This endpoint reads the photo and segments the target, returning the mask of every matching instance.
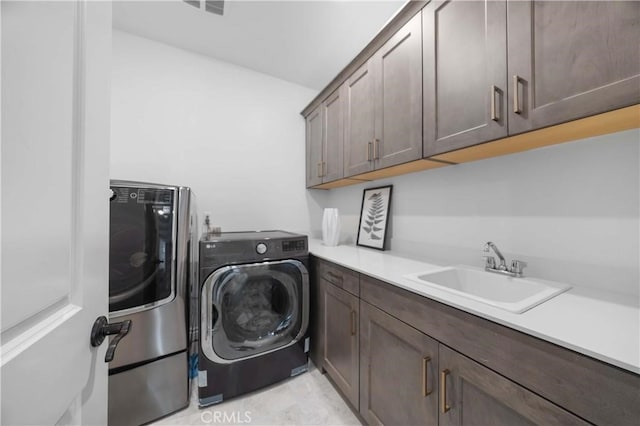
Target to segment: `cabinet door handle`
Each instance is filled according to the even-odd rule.
[[[422,391],[423,397],[425,397],[431,394],[433,392],[428,390],[428,365],[431,360],[431,358],[427,356],[427,357],[423,358],[423,364],[422,362],[423,372]]]
[[[318,162],[317,165],[317,177],[322,177],[322,162]]]
[[[351,312],[351,336],[355,336],[356,334],[356,326],[357,328],[356,321],[356,312],[357,311],[353,310]]]
[[[372,159],[371,151],[372,149],[372,142],[368,142],[366,148],[367,152],[366,157],[367,155],[367,161],[371,161]]]
[[[373,146],[373,158],[374,160],[379,159],[380,151],[379,153],[379,148],[380,140],[378,139],[374,139]]]
[[[499,119],[497,112],[496,100],[497,88],[495,85],[491,85],[490,88],[490,94],[491,98],[490,107],[490,115],[491,120],[496,121],[500,120]]]
[[[440,382],[440,392],[441,412],[444,413],[448,412],[451,408],[447,402],[447,390],[446,383],[447,377],[450,373],[449,369],[445,369],[441,371]]]
[[[322,175],[324,178],[327,174],[327,166],[326,162],[323,161],[321,164],[322,164]]]
[[[522,113],[522,109],[520,108],[519,91],[519,86],[520,78],[518,75],[514,75],[513,78],[513,112],[517,114],[521,114]]]

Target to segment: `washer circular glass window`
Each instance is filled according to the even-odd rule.
[[[148,309],[171,301],[175,294],[175,277],[174,266],[177,223],[176,209],[177,198],[174,189],[141,188],[111,185],[113,193],[110,202],[109,294],[109,313],[114,314],[126,314]]]
[[[215,361],[231,361],[249,357],[289,345],[297,341],[306,332],[308,309],[308,273],[303,264],[296,260],[284,260],[284,261],[228,266],[218,269],[209,276],[202,289],[202,343],[206,356]]]

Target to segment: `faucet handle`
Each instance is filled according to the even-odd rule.
[[[522,276],[523,270],[523,268],[527,266],[527,262],[518,260],[513,260],[511,263],[511,267],[510,272],[514,273],[518,276]]]
[[[485,269],[496,269],[496,262],[494,257],[489,255],[486,255],[485,258]]]

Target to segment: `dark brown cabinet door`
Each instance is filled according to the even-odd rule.
[[[322,106],[318,106],[306,119],[306,158],[307,162],[306,167],[306,186],[309,187],[322,183],[322,169],[323,129]]]
[[[422,27],[421,16],[419,12],[381,48],[373,57],[376,79],[375,87],[376,105],[374,153],[376,169],[395,165],[422,158]]]
[[[509,122],[509,133],[514,134],[579,118],[638,103],[640,97],[640,1],[516,1],[507,3],[508,30]]]
[[[440,389],[440,408],[439,421],[441,425],[489,425],[498,426],[558,424],[567,425],[584,425],[589,424],[575,416],[526,389],[487,368],[441,344],[439,351]]]
[[[438,420],[437,404],[438,398],[438,342],[425,335],[397,319],[362,301],[361,305],[360,336],[360,413],[369,425],[436,425]]]
[[[324,345],[324,282],[320,277],[320,269],[321,265],[317,258],[312,258],[310,268],[310,316],[309,321],[310,347],[309,356],[311,360],[322,373],[323,369]]]
[[[506,1],[485,1],[433,0],[423,10],[423,21],[424,135],[424,153],[426,157],[506,136],[507,132],[506,104],[507,100],[506,27]]]
[[[343,152],[344,146],[344,89],[340,88],[333,93],[306,118],[306,155],[307,159],[306,184],[309,187],[340,179],[344,176]]]
[[[324,286],[324,334],[325,338],[323,367],[338,387],[356,409],[358,409],[359,383],[359,328],[358,324],[359,314],[359,298],[325,281]]]
[[[343,153],[344,141],[344,98],[343,94],[346,87],[343,86],[330,95],[323,103],[324,115],[324,131],[323,168],[322,179],[323,183],[341,179],[344,175]]]
[[[345,157],[344,174],[348,177],[373,170],[374,114],[373,73],[370,67],[371,59],[347,80],[346,89],[346,101],[347,105],[346,114]]]

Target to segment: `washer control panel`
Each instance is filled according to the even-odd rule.
[[[256,246],[256,252],[261,255],[265,254],[267,251],[267,245],[264,243],[258,243]]]
[[[303,251],[307,250],[306,243],[306,238],[302,238],[300,239],[288,240],[284,240],[282,243],[282,248],[283,252]]]
[[[215,265],[238,263],[242,263],[295,258],[308,256],[308,240],[306,236],[282,231],[250,231],[248,232],[230,232],[213,235],[203,234],[200,243],[199,256],[201,267]]]

